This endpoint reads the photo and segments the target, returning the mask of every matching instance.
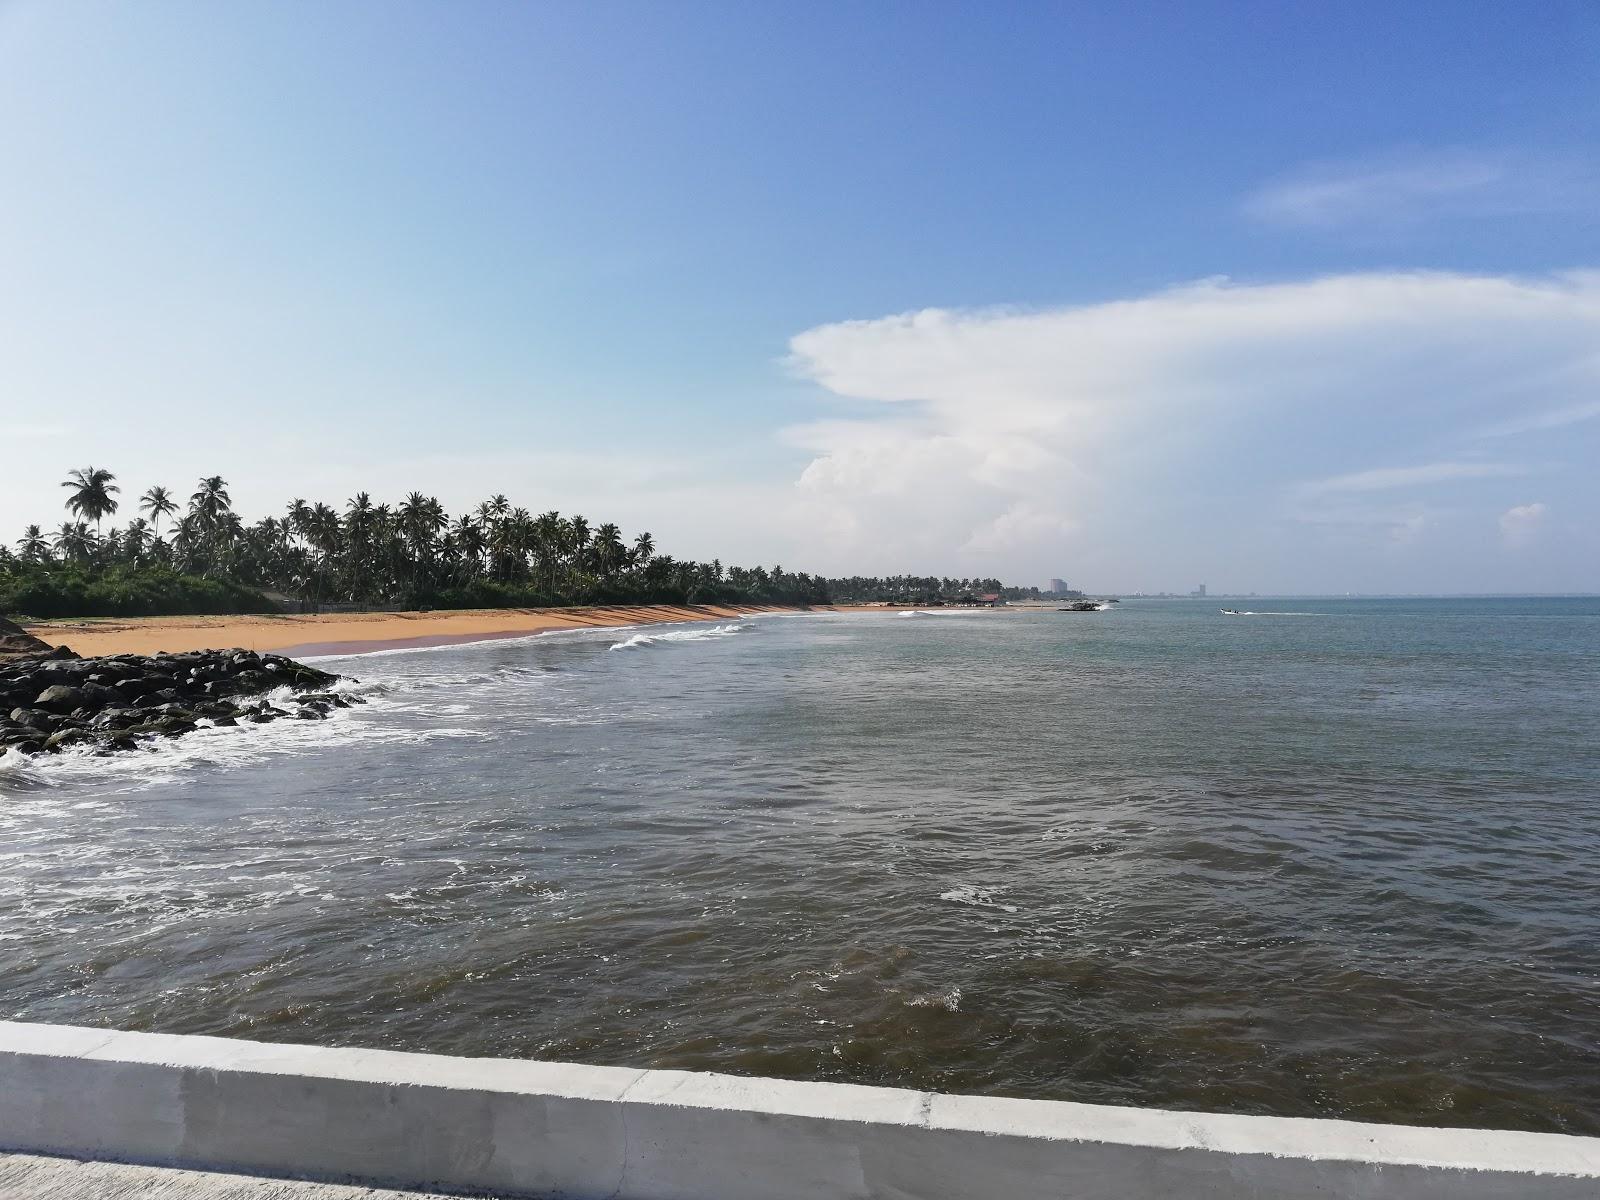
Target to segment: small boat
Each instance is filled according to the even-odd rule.
[[[1247,615],[1239,610],[1229,608],[1225,608],[1220,610],[1224,615]]]

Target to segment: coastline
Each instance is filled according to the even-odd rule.
[[[851,611],[861,606],[818,606],[807,609],[789,606],[649,605],[319,614],[221,615],[70,619],[25,624],[24,629],[52,645],[63,644],[84,657],[230,648],[304,656],[362,653],[518,637],[547,631],[731,619],[768,612]]]

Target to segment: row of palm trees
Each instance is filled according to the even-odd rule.
[[[614,523],[593,526],[585,517],[551,511],[536,515],[498,495],[452,519],[437,498],[413,491],[396,506],[375,502],[363,491],[339,508],[293,499],[281,515],[248,524],[234,511],[225,478],[202,478],[186,503],[164,486],[151,486],[134,503],[139,515],[120,527],[104,524],[121,509],[120,490],[112,471],[91,466],[68,473],[66,508],[74,518],[49,534],[36,525],[27,527],[14,552],[0,546],[0,567],[163,568],[295,597],[307,606],[447,603],[581,603],[607,601],[705,602],[719,600],[818,603],[828,600],[826,580],[773,568],[724,568],[720,561],[699,564],[659,555],[648,531],[628,540]]]

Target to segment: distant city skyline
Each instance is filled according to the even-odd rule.
[[[359,489],[391,504],[416,488],[460,512],[492,494],[651,532],[664,552],[817,572],[997,577],[1021,586],[1063,561],[1082,589],[1129,594],[1207,577],[1266,594],[1600,591],[1600,8],[1585,3],[1118,6],[587,6],[55,4],[21,0],[0,7],[0,150],[15,169],[0,197],[0,538],[63,521],[61,479],[89,464],[116,472],[126,500],[159,483],[181,494],[220,472],[245,520],[280,514],[285,495],[342,505]]]

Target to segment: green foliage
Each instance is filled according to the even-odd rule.
[[[1003,590],[998,581],[899,577],[831,581],[774,567],[733,568],[658,555],[650,532],[627,539],[619,527],[553,511],[535,515],[498,494],[452,521],[438,499],[414,491],[393,507],[360,492],[340,510],[323,502],[289,501],[283,516],[246,525],[232,508],[227,481],[217,474],[201,480],[182,511],[176,493],[157,484],[142,494],[136,507],[146,516],[103,529],[101,521],[117,512],[115,474],[90,466],[69,473],[67,509],[86,520],[64,523],[52,534],[30,525],[14,547],[0,550],[0,610],[42,617],[271,611],[265,591],[296,599],[303,609],[382,607],[479,608],[611,604],[825,604],[835,599],[925,602]],[[169,537],[162,537],[162,518],[169,519]]]
[[[232,582],[185,575],[160,567],[135,567],[119,565],[100,570],[12,562],[0,568],[0,613],[24,615],[34,618],[254,613],[272,611],[273,605],[260,593]]]

